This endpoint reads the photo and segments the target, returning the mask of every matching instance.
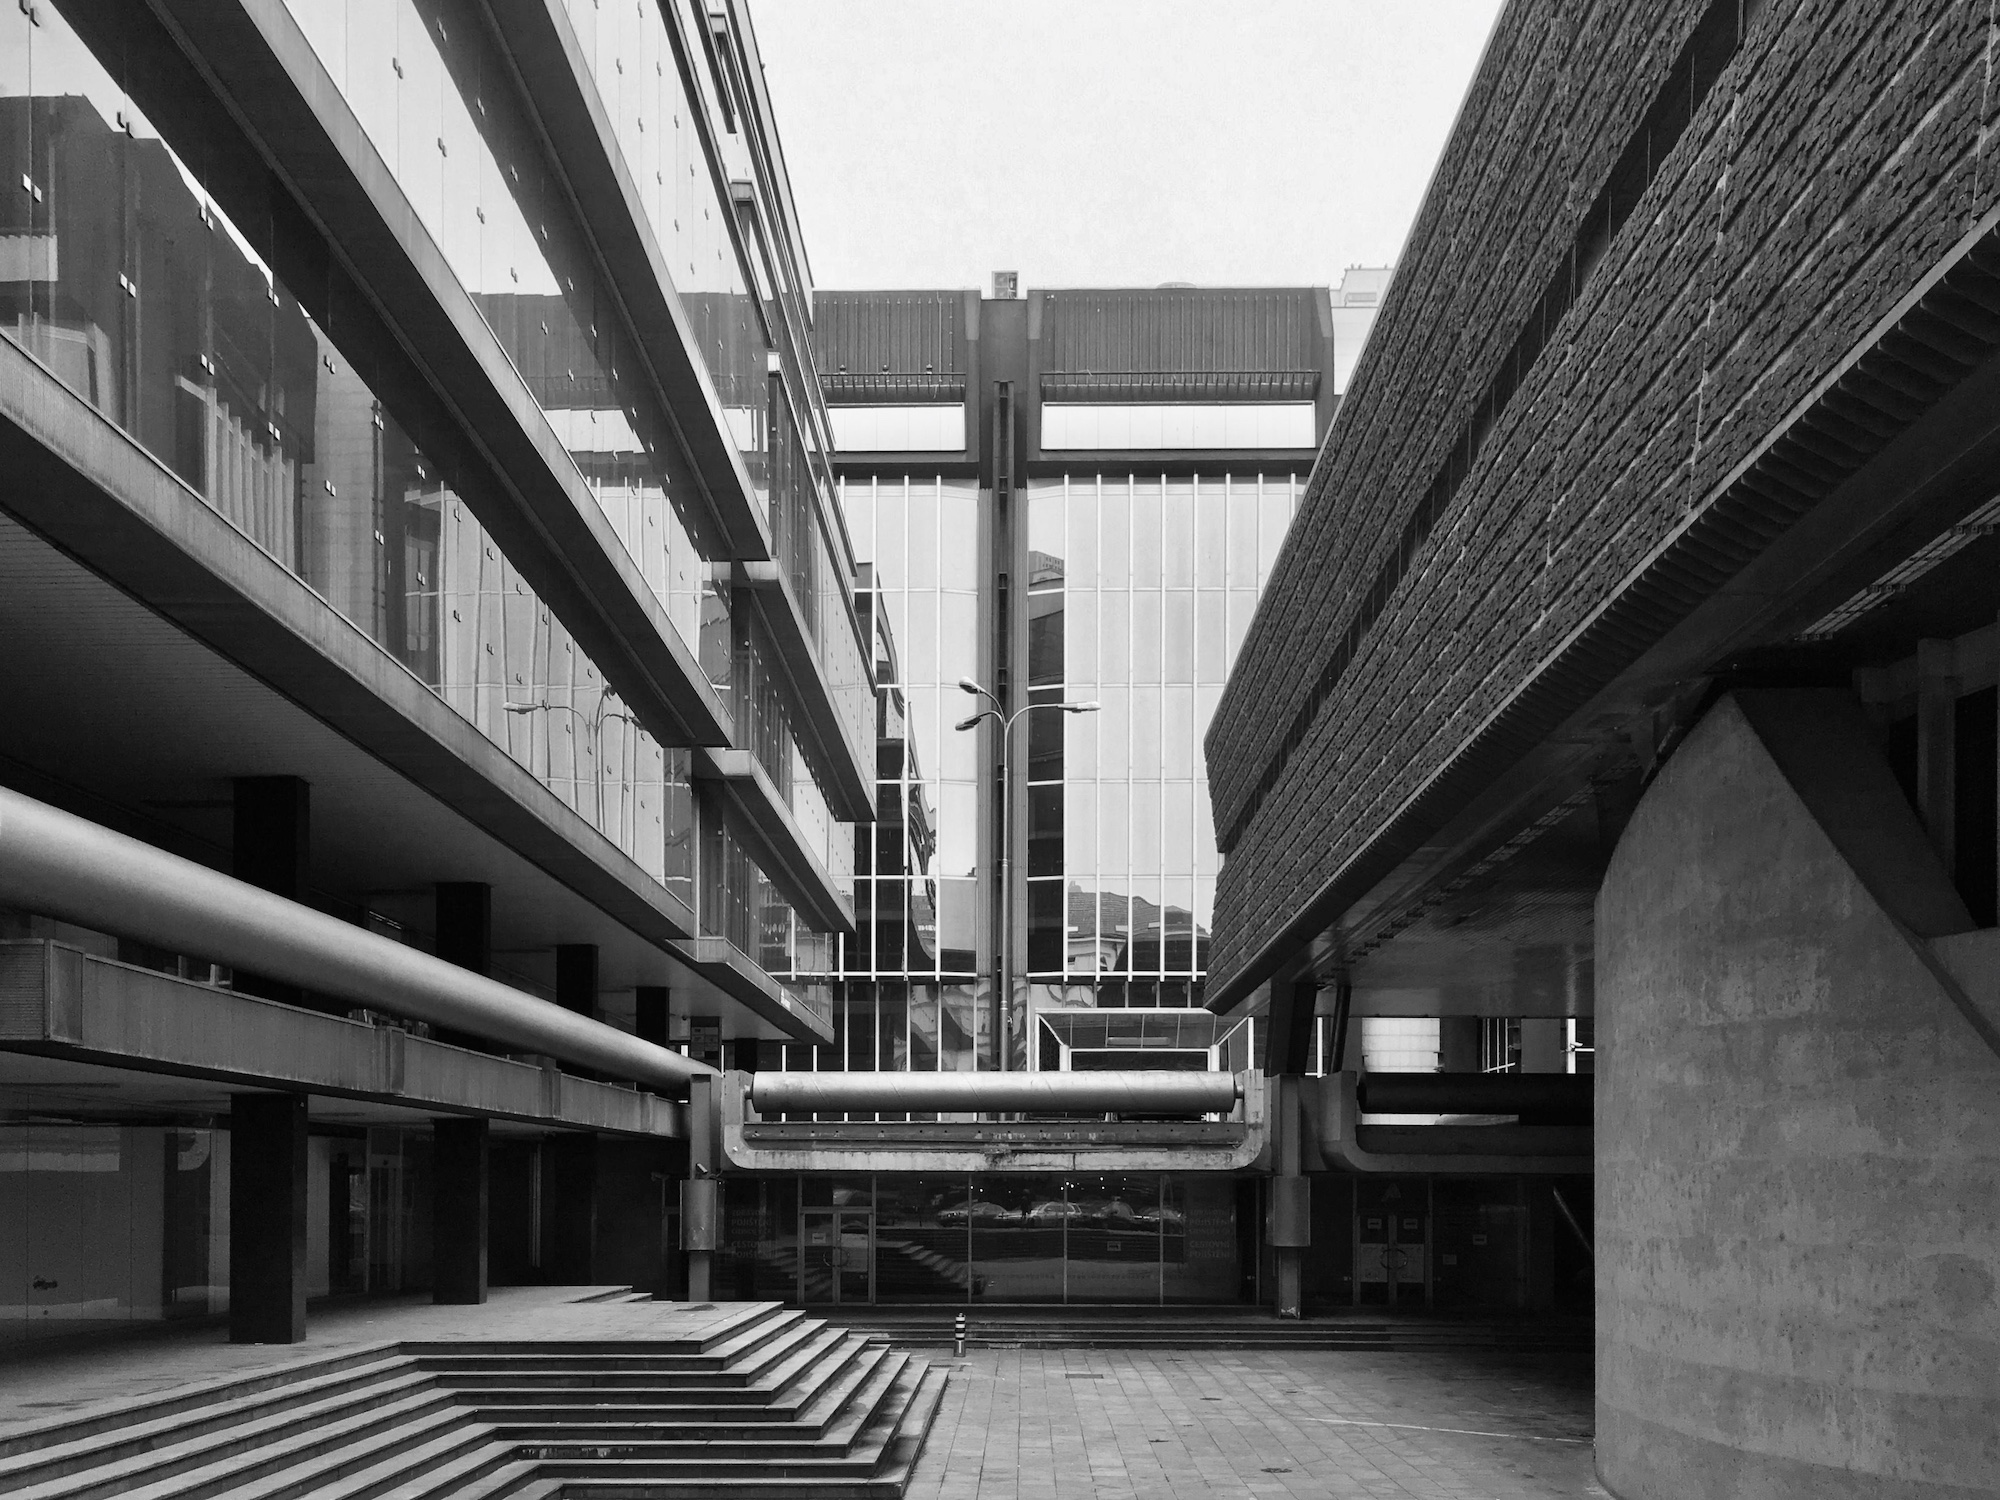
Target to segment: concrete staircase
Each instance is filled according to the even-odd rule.
[[[1282,1321],[1256,1308],[1011,1306],[943,1303],[901,1307],[865,1306],[813,1309],[816,1313],[848,1329],[913,1347],[950,1346],[957,1313],[966,1314],[968,1348],[1337,1349],[1392,1351],[1492,1351],[1527,1354],[1588,1352],[1593,1346],[1590,1322],[1571,1318],[1519,1319],[1416,1315],[1368,1316],[1365,1312]]]
[[[666,1341],[404,1343],[322,1357],[16,1433],[0,1443],[0,1492],[15,1500],[546,1500],[729,1495],[754,1500],[883,1500],[902,1495],[943,1393],[945,1374],[875,1339],[772,1304],[751,1308],[707,1338]]]

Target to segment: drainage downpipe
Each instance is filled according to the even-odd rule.
[[[1241,1096],[1242,1086],[1235,1074],[1134,1070],[1113,1072],[857,1073],[759,1072],[749,1076],[750,1103],[760,1114],[913,1111],[1008,1113],[1097,1112],[1145,1115],[1229,1114]]]
[[[440,1025],[640,1083],[660,1092],[685,1099],[691,1077],[712,1075],[715,1069],[376,934],[7,790],[0,788],[0,903],[146,942],[410,1019]]]

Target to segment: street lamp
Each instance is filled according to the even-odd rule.
[[[517,716],[538,712],[558,710],[567,711],[587,726],[591,733],[596,811],[595,825],[600,833],[604,833],[604,796],[602,776],[602,731],[606,720],[615,718],[642,729],[637,719],[626,713],[609,709],[608,695],[600,694],[595,714],[587,715],[572,705],[540,699],[526,702],[508,701],[502,703],[503,712]]]
[[[1011,786],[1009,776],[1012,731],[1016,721],[1037,710],[1057,710],[1073,714],[1099,712],[1101,705],[1095,701],[1026,704],[1008,714],[995,695],[970,678],[960,678],[957,686],[968,694],[985,699],[989,705],[955,725],[956,731],[970,731],[989,718],[1001,726],[998,785],[1002,812],[999,859],[999,876],[1002,892],[1002,921],[996,944],[996,992],[993,1003],[994,1056],[997,1070],[1007,1071],[1007,1010],[1011,997],[1011,967],[1013,924],[1013,891],[1011,873]]]

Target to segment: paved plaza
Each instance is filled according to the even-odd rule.
[[[1513,1500],[1606,1495],[1592,1478],[1590,1356],[1511,1357],[1471,1353],[1420,1354],[1292,1351],[976,1350],[946,1363],[952,1380],[908,1500],[1120,1500],[1124,1497],[1299,1496],[1408,1500]]]
[[[951,1375],[941,1409],[908,1493],[910,1500],[1106,1500],[1249,1495],[1464,1500],[1530,1500],[1605,1496],[1591,1476],[1591,1357],[1583,1353],[1515,1355],[1492,1351],[997,1349],[923,1352]],[[506,1288],[481,1307],[435,1307],[417,1296],[325,1307],[306,1345],[231,1345],[219,1324],[16,1349],[0,1360],[0,1438],[46,1423],[294,1362],[390,1341],[467,1339],[638,1340],[696,1336],[748,1311],[743,1305],[579,1302],[600,1288]]]

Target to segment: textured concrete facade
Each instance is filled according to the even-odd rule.
[[[1843,775],[1838,805],[1815,812],[1752,718],[1732,697],[1708,713],[1646,793],[1620,842],[1599,899],[1597,1036],[1598,1470],[1619,1500],[1752,1495],[1773,1500],[1895,1500],[2000,1493],[2000,1392],[1992,1362],[2000,1341],[1999,1061],[1953,1001],[1916,926],[1957,925],[1938,903],[1889,912],[1872,892],[1946,889],[1921,869],[1930,851],[1886,772]],[[1860,772],[1864,748],[1838,769]],[[1856,810],[1874,831],[1856,837]]]
[[[1222,991],[1330,880],[1365,856],[1494,715],[1547,678],[1552,657],[1711,499],[1995,204],[2000,177],[1990,155],[1989,17],[1957,5],[1776,0],[1744,8],[1741,44],[1654,170],[1623,225],[1581,271],[1573,297],[1492,417],[1488,396],[1615,166],[1659,100],[1677,55],[1713,9],[1681,0],[1612,5],[1520,0],[1501,17],[1207,741],[1217,829],[1235,831],[1218,894],[1211,992]],[[1399,581],[1315,712],[1314,687],[1457,446],[1471,452],[1470,467],[1401,568]]]

